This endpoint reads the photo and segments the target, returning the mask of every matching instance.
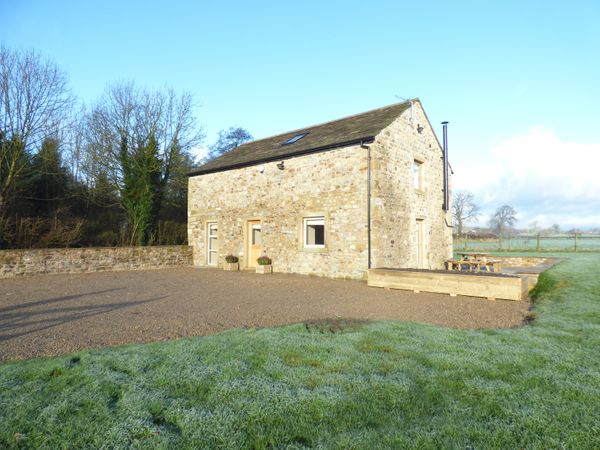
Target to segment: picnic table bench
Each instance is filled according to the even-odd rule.
[[[449,259],[446,261],[448,270],[479,272],[483,271],[490,272],[500,272],[502,261],[498,259],[490,259],[490,255],[486,253],[474,252],[459,252],[460,259]]]

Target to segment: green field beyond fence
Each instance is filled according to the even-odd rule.
[[[519,236],[511,238],[497,239],[484,239],[454,238],[454,249],[459,250],[521,250],[546,251],[600,251],[600,235],[576,235],[544,236],[533,235],[529,236]]]

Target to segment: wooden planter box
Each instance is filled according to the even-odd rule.
[[[223,268],[226,271],[239,271],[239,262],[233,263],[231,263],[225,262]]]
[[[526,276],[514,276],[490,273],[491,274],[483,274],[417,270],[389,269],[370,269],[368,273],[368,286],[448,294],[512,300],[523,300],[527,298],[528,292],[528,280]]]
[[[272,273],[272,265],[257,265],[256,268],[256,273],[263,274],[268,274]]]

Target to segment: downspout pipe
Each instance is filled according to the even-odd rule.
[[[361,142],[360,147],[367,150],[367,237],[368,259],[368,269],[371,269],[372,265],[371,248],[371,148],[369,145],[365,145],[364,142]]]
[[[448,150],[448,146],[447,129],[448,121],[442,122],[443,128],[443,192],[444,196],[443,203],[443,210],[447,212],[449,209],[449,173]]]

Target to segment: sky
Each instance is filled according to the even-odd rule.
[[[170,87],[192,93],[197,103],[196,115],[206,134],[205,146],[215,141],[219,130],[240,125],[259,138],[362,112],[414,97],[419,97],[439,137],[442,121],[449,120],[449,147],[454,189],[470,190],[483,211],[478,224],[484,225],[494,210],[506,203],[516,208],[519,227],[561,225],[564,229],[600,227],[600,213],[600,15],[600,1],[446,1],[414,2],[392,1],[213,2],[201,1],[66,1],[0,0],[0,43],[14,49],[34,49],[55,61],[69,76],[73,92],[85,103],[92,104],[112,82],[131,81],[144,88]]]

